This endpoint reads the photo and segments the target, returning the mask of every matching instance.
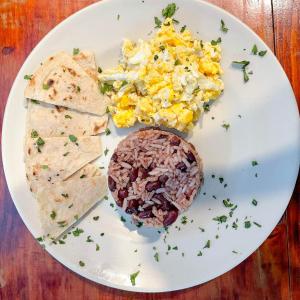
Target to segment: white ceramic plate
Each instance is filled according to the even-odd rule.
[[[187,138],[197,147],[204,161],[205,183],[200,195],[186,213],[188,224],[181,224],[181,216],[169,230],[169,235],[152,229],[136,228],[127,220],[124,224],[120,219],[120,212],[111,207],[112,198],[99,204],[78,226],[85,231],[78,237],[69,234],[65,245],[46,245],[46,250],[63,264],[75,272],[98,283],[122,289],[143,292],[156,292],[176,290],[203,283],[220,275],[236,266],[254,251],[268,236],[279,220],[287,206],[294,187],[299,165],[299,121],[295,99],[286,75],[270,50],[249,28],[228,13],[203,1],[176,1],[179,8],[176,15],[181,27],[184,23],[201,39],[210,41],[220,36],[222,40],[225,93],[199,122]],[[111,0],[92,5],[70,17],[49,33],[32,52],[22,67],[14,83],[6,107],[3,129],[3,162],[9,189],[18,211],[27,227],[35,237],[41,235],[36,204],[26,185],[22,151],[26,110],[23,105],[23,93],[26,83],[22,76],[31,73],[45,57],[59,50],[71,51],[75,47],[94,50],[98,61],[102,68],[112,67],[117,63],[121,42],[124,37],[133,39],[148,38],[148,33],[154,29],[153,16],[160,16],[162,9],[171,1]],[[117,130],[110,124],[112,135],[103,137],[103,142],[110,150],[109,155],[99,160],[99,164],[107,165],[110,155],[119,140],[132,130]],[[241,71],[231,66],[232,60],[251,60],[250,69],[254,72],[248,83],[244,84]],[[222,204],[222,199],[230,198],[238,207],[226,223],[218,225],[213,218],[224,214],[228,215],[229,209]],[[265,57],[250,55],[254,43],[262,50],[269,50]],[[221,18],[230,30],[225,34],[220,31]],[[134,288],[129,275],[139,270]],[[244,226],[245,217],[253,224],[248,230]],[[225,122],[231,124],[228,132],[221,126]],[[88,235],[96,242],[92,243],[85,242]],[[251,204],[253,197],[259,202],[257,206]],[[85,261],[85,268],[78,265],[79,260]],[[231,225],[238,218],[236,231]],[[155,261],[154,255],[159,252],[159,262]],[[211,248],[203,248],[209,239]],[[179,250],[172,249],[166,255],[168,245]],[[95,215],[101,216],[97,222],[92,219]],[[257,166],[250,165],[253,160],[259,162]],[[96,251],[96,243],[100,244],[100,251]],[[225,178],[223,183],[219,183],[219,177]],[[260,223],[261,227],[256,226],[253,221]],[[205,228],[203,233],[198,227]],[[203,256],[197,256],[200,250]]]

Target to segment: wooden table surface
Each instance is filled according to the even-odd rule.
[[[300,182],[299,178],[292,198],[287,210],[282,219],[262,246],[247,259],[233,270],[203,285],[180,291],[161,294],[139,294],[121,291],[99,285],[82,278],[65,268],[42,249],[24,225],[15,208],[8,191],[2,167],[0,170],[0,299],[121,299],[264,299],[300,299],[300,195]],[[1,124],[8,95],[14,79],[26,57],[45,34],[61,21],[76,11],[96,1],[90,0],[0,0],[0,104]],[[300,0],[212,0],[212,2],[232,13],[252,28],[272,49],[285,70],[292,84],[299,106],[300,104]]]

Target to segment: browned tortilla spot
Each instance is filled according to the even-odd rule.
[[[68,69],[69,73],[73,76],[77,76],[77,74],[73,69],[69,68]]]
[[[94,132],[97,132],[101,127],[97,125],[95,125],[94,130]]]
[[[28,155],[32,154],[31,153],[31,148],[29,146],[27,153],[28,151]]]
[[[53,94],[56,95],[57,93],[56,89],[54,88],[53,90]]]

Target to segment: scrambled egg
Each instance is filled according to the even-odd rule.
[[[114,69],[107,70],[99,75],[100,87],[101,91],[111,97],[112,103],[109,109],[116,127],[129,127],[139,122],[149,125],[161,125],[181,131],[188,131],[199,118],[203,109],[203,105],[211,100],[216,100],[225,87],[220,77],[223,72],[220,65],[221,53],[220,45],[216,43],[204,42],[194,39],[190,31],[183,26],[179,33],[175,29],[171,18],[167,18],[152,39],[148,41],[140,40],[135,43],[127,39],[123,41],[121,63]]]

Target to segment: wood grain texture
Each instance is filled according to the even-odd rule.
[[[8,192],[2,168],[0,175],[0,299],[105,299],[180,299],[300,299],[299,225],[300,205],[299,200],[300,184],[299,180],[288,210],[287,218],[282,220],[262,246],[245,261],[233,270],[203,285],[181,291],[161,294],[138,294],[120,291],[95,284],[78,276],[65,268],[44,251],[40,247],[26,228],[18,215]],[[14,78],[26,57],[43,36],[61,21],[74,12],[87,5],[97,1],[85,0],[54,0],[50,1],[26,0],[0,0],[0,112],[3,117],[6,100]],[[283,0],[247,0],[212,0],[211,2],[229,11],[247,24],[274,50],[292,82],[297,99],[300,105],[300,81],[299,1]]]

